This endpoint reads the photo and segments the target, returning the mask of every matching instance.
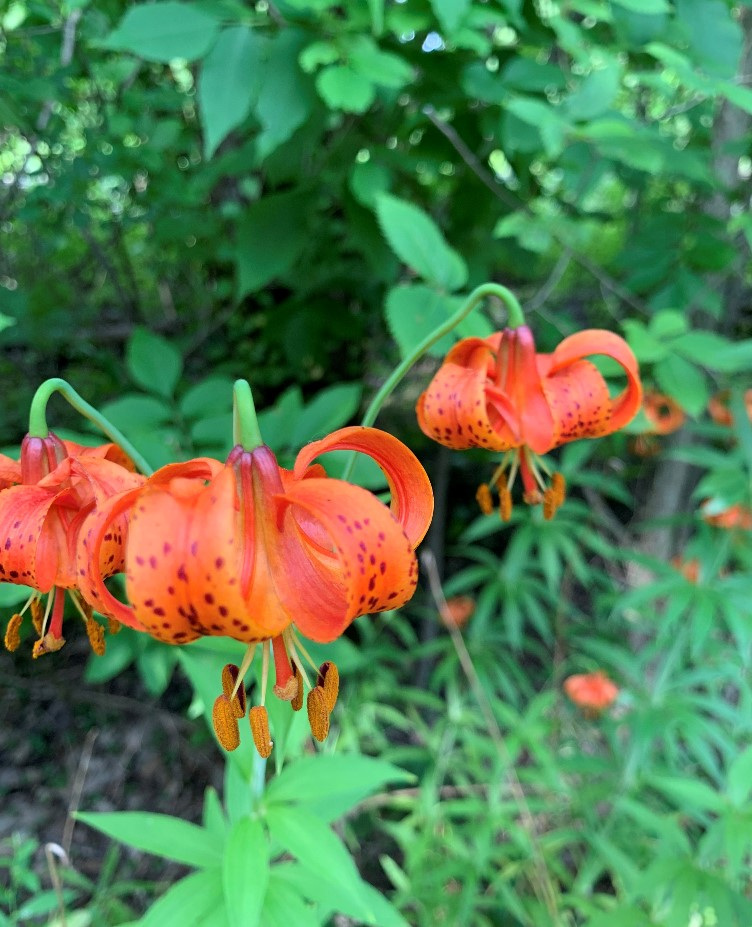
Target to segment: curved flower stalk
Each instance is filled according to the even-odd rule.
[[[35,590],[20,612],[11,617],[4,642],[9,650],[15,650],[20,642],[20,629],[24,613],[29,610],[39,637],[33,648],[33,657],[60,649],[65,642],[62,629],[66,590],[84,620],[93,649],[99,653],[104,651],[103,629],[92,617],[92,610],[79,595],[75,560],[78,535],[83,521],[95,506],[114,494],[141,484],[144,478],[132,472],[130,460],[117,445],[107,444],[92,448],[61,440],[51,432],[45,437],[27,436],[22,443],[20,461],[0,456],[0,525],[0,581],[26,585]],[[108,576],[122,568],[123,558],[122,532],[124,526],[121,518],[113,526],[110,536],[101,548],[99,567],[103,575]]]
[[[573,675],[564,680],[563,686],[565,693],[573,703],[582,709],[586,717],[596,718],[614,702],[619,694],[619,688],[602,670],[593,673]]]
[[[237,719],[246,713],[242,679],[257,643],[263,643],[264,667],[261,701],[249,714],[255,745],[264,757],[272,748],[264,704],[268,663],[273,653],[276,681],[274,693],[298,709],[302,706],[304,683],[309,689],[308,712],[314,737],[325,739],[336,696],[339,674],[331,662],[315,667],[312,683],[306,671],[307,655],[294,630],[317,642],[332,642],[360,615],[400,607],[412,597],[418,579],[415,549],[428,530],[434,501],[426,473],[414,455],[395,437],[373,428],[349,427],[309,445],[299,453],[292,472],[280,467],[268,446],[235,447],[225,464],[205,457],[162,468],[142,485],[110,498],[90,514],[81,533],[77,562],[82,595],[88,604],[105,615],[171,644],[187,643],[203,635],[224,635],[250,644],[243,667],[226,666],[222,693],[215,702],[214,719],[218,739],[227,750],[238,746]],[[384,471],[392,491],[391,508],[360,487],[327,476],[323,467],[313,462],[322,452],[351,449],[369,454]],[[128,517],[125,564],[127,606],[105,588],[102,552],[113,528],[124,515]]]
[[[561,474],[554,474],[549,484],[542,474],[549,471],[539,456],[569,441],[605,436],[625,426],[636,415],[643,397],[637,361],[624,339],[608,331],[586,330],[565,338],[550,355],[537,353],[531,329],[523,325],[496,333],[487,339],[469,338],[461,340],[450,351],[426,391],[420,397],[416,409],[420,428],[432,439],[455,450],[477,447],[506,452],[490,483],[499,491],[501,517],[507,521],[511,513],[511,490],[518,471],[522,480],[525,502],[532,504],[543,502],[545,517],[550,518],[564,499],[564,482]],[[612,399],[603,376],[586,357],[600,354],[614,359],[626,373],[627,383],[621,393]],[[482,484],[477,495],[483,511],[493,511],[489,484]]]

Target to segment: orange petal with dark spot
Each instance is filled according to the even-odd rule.
[[[286,505],[284,539],[270,559],[277,588],[303,634],[318,642],[328,642],[338,637],[354,618],[361,615],[400,607],[412,597],[417,583],[417,564],[413,548],[401,527],[387,508],[366,490],[335,479],[311,479],[300,482],[286,492],[283,500]],[[289,528],[298,508],[317,519],[330,538],[331,548],[336,557],[336,568],[328,571],[306,550],[304,538],[299,535],[294,543],[290,541],[293,535]]]
[[[355,426],[338,430],[321,440],[308,445],[301,450],[296,459],[294,473],[298,478],[302,476],[311,460],[324,452],[336,450],[350,450],[364,453],[370,456],[384,472],[392,494],[391,511],[414,547],[417,546],[426,534],[433,514],[433,494],[430,482],[424,469],[413,453],[400,441],[389,433],[373,428]]]

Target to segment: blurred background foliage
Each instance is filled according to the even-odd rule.
[[[34,388],[46,376],[63,376],[111,417],[153,463],[229,450],[232,379],[251,379],[266,440],[287,464],[301,444],[357,417],[392,367],[477,284],[495,278],[516,290],[544,351],[575,329],[600,326],[623,333],[640,359],[645,385],[684,413],[682,426],[668,434],[647,408],[624,435],[567,447],[559,456],[571,498],[550,524],[535,510],[516,510],[510,526],[476,515],[472,494],[494,465],[485,455],[446,453],[419,435],[412,408],[450,337],[410,374],[379,419],[419,453],[434,482],[438,510],[428,543],[446,595],[470,597],[473,613],[462,630],[443,626],[426,588],[401,615],[360,620],[339,647],[346,693],[329,748],[346,755],[326,799],[314,796],[304,814],[328,822],[347,814],[337,827],[366,880],[391,897],[314,892],[322,864],[347,867],[341,843],[298,848],[296,868],[280,852],[286,825],[267,813],[272,864],[259,924],[330,924],[336,910],[351,923],[621,927],[748,927],[752,920],[752,686],[751,430],[744,391],[751,386],[752,5],[728,0],[283,0],[127,3],[110,0],[6,0],[0,6],[0,374],[5,388],[0,444],[18,444]],[[140,676],[148,699],[167,698],[171,710],[201,714],[200,660],[226,660],[226,652],[180,651],[124,631],[86,671],[92,687]],[[76,925],[122,924],[154,896],[108,856],[99,874],[66,874]],[[40,831],[4,842],[0,861],[10,877],[0,896],[0,924],[45,924],[60,901],[32,869]],[[603,667],[622,689],[615,707],[600,718],[585,718],[559,694],[565,675]],[[164,906],[143,923],[248,926],[217,903],[187,921],[185,897],[218,891],[204,855],[176,860],[200,868],[170,911]],[[396,777],[393,766],[369,767],[368,787],[353,795],[344,784],[367,754],[408,770],[405,787],[364,798]],[[246,828],[241,783],[250,775],[246,760],[226,765],[226,821]],[[261,832],[232,837],[208,792],[203,821],[216,844],[265,846]],[[487,306],[454,334],[487,333],[504,323],[499,307]],[[25,654],[7,660],[10,692],[32,673]],[[151,852],[132,825],[109,823],[101,829]],[[289,738],[290,769],[309,761],[301,737]],[[60,403],[51,417],[62,430],[84,428]],[[178,661],[193,683],[180,697]],[[358,479],[378,489],[378,478],[363,468]],[[201,817],[195,800],[183,816]]]

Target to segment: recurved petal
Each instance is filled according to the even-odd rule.
[[[61,539],[51,511],[58,494],[37,486],[13,486],[0,493],[0,580],[27,585],[47,593],[55,583],[59,562]]]
[[[21,463],[5,455],[0,455],[0,490],[21,482]]]
[[[611,421],[612,408],[607,385],[597,368],[588,360],[579,360],[568,365],[543,381],[543,388],[554,419],[553,443],[549,447],[555,447],[573,440],[603,436],[612,432]]]
[[[623,338],[608,330],[589,329],[574,334],[564,339],[556,348],[550,357],[551,365],[548,376],[556,374],[585,357],[603,355],[612,358],[623,368],[627,378],[627,384],[624,390],[610,402],[611,407],[610,422],[607,431],[599,434],[611,433],[623,427],[631,421],[639,410],[642,402],[642,387],[639,375],[639,365],[633,353]]]
[[[304,635],[316,641],[327,642],[339,636],[354,618],[360,615],[399,607],[411,598],[417,584],[417,563],[413,548],[405,533],[388,509],[366,490],[335,479],[308,479],[290,488],[280,500],[285,509],[282,535],[273,560],[270,551],[270,560],[278,590],[291,604],[296,624]],[[317,520],[330,538],[331,549],[337,560],[330,565],[322,563],[317,551],[307,549],[305,535],[291,530],[300,510]]]
[[[127,535],[121,528],[127,521],[127,517],[138,496],[139,488],[112,496],[90,512],[81,525],[76,548],[76,578],[78,590],[88,604],[101,613],[139,631],[144,630],[137,618],[132,607],[121,602],[106,588],[104,579],[114,572],[115,559],[122,563],[124,545]]]
[[[391,512],[414,547],[420,543],[429,527],[433,512],[433,493],[427,474],[415,455],[400,441],[389,433],[373,428],[355,426],[337,430],[327,437],[304,447],[296,459],[294,473],[301,476],[311,461],[320,454],[334,450],[350,450],[362,452],[372,457],[386,475],[392,495]],[[311,479],[302,482],[315,482]]]

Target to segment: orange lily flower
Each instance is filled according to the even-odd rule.
[[[314,736],[325,738],[336,694],[337,668],[330,662],[316,669],[315,685],[309,684],[302,658],[309,659],[292,626],[317,643],[333,641],[360,615],[400,607],[412,597],[417,583],[417,564],[414,549],[426,533],[432,515],[433,498],[429,480],[417,459],[397,438],[373,428],[349,427],[308,445],[299,453],[292,472],[280,467],[270,449],[262,445],[248,452],[238,445],[224,464],[206,457],[161,468],[142,486],[108,500],[91,514],[81,535],[78,558],[82,595],[100,612],[168,643],[183,644],[204,635],[224,635],[249,644],[246,669],[256,642],[264,642],[265,672],[272,644],[276,677],[275,694],[301,708],[304,680],[309,687],[308,712]],[[368,453],[385,472],[392,492],[391,509],[363,488],[327,476],[323,467],[311,461],[331,450],[353,450]],[[229,750],[238,745],[237,720],[245,713],[244,670],[229,665],[223,675],[223,693],[215,703],[214,720],[218,739]],[[120,602],[105,588],[102,549],[118,517],[129,514],[125,566],[128,606]],[[272,749],[266,720],[264,675],[262,705],[250,710],[255,744],[263,756]]]
[[[605,672],[599,670],[593,673],[573,675],[564,680],[563,687],[565,692],[571,701],[582,709],[586,717],[596,718],[615,701],[619,693],[619,689],[608,676]]]
[[[645,393],[643,400],[643,411],[650,424],[650,434],[665,435],[676,431],[686,422],[686,416],[680,405],[670,397],[652,390]]]
[[[729,427],[734,424],[734,418],[728,406],[730,395],[730,390],[723,390],[712,397],[708,402],[707,409],[711,418],[716,424]],[[745,405],[748,416],[752,422],[752,389],[746,389],[744,396]]]
[[[748,507],[739,503],[734,504],[722,511],[714,514],[708,514],[706,510],[707,502],[701,508],[703,520],[707,523],[711,525],[729,530],[737,528],[744,530],[752,530],[752,510]]]
[[[440,611],[440,617],[445,626],[449,628],[455,627],[461,629],[465,626],[474,613],[476,605],[475,600],[470,596],[463,595],[452,597],[446,600],[445,606]]]
[[[698,558],[683,559],[680,555],[676,555],[671,560],[672,566],[686,578],[690,583],[697,583],[699,579],[701,563]]]
[[[66,589],[83,616],[92,645],[97,652],[104,651],[103,633],[77,592],[76,547],[81,524],[94,506],[113,494],[140,484],[143,478],[129,470],[130,462],[121,449],[110,443],[92,448],[61,440],[51,433],[45,438],[27,436],[22,443],[20,462],[0,456],[0,472],[7,485],[0,492],[0,581],[31,586],[35,591],[20,612],[12,617],[7,627],[5,644],[12,651],[20,644],[19,630],[24,612],[28,608],[40,637],[34,645],[33,656],[58,650],[63,646],[62,625]],[[107,576],[121,568],[123,552],[119,525],[101,552],[103,569]],[[41,597],[49,593],[46,608],[41,605]],[[7,487],[8,481],[18,484]]]
[[[456,449],[478,447],[507,452],[491,481],[499,491],[501,516],[507,520],[511,511],[511,487],[519,469],[526,503],[544,502],[544,515],[549,518],[564,499],[563,477],[555,473],[549,487],[539,471],[546,470],[538,456],[572,440],[605,436],[625,426],[638,411],[643,396],[637,361],[625,340],[608,331],[586,330],[565,338],[551,354],[536,353],[532,331],[526,326],[501,331],[486,339],[469,338],[459,341],[450,351],[417,405],[418,423],[425,434],[444,445]],[[605,380],[595,366],[585,358],[602,354],[619,362],[627,377],[627,387],[617,396],[611,399]],[[492,511],[490,488],[484,483],[477,494],[483,511]]]

